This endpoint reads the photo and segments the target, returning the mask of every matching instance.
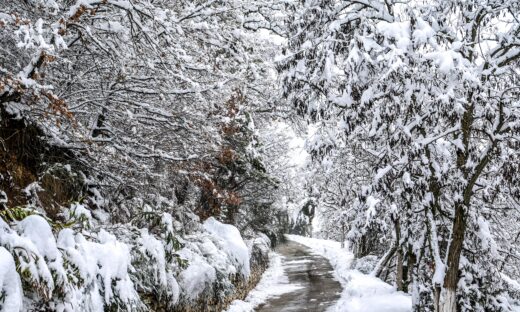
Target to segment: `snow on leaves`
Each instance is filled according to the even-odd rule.
[[[492,261],[505,261],[504,254],[496,253],[496,246],[486,239],[502,234],[490,229],[501,224],[504,216],[494,209],[501,206],[517,207],[518,203],[512,194],[517,192],[518,185],[506,181],[512,176],[518,176],[507,169],[518,158],[517,139],[519,132],[518,87],[518,61],[520,56],[518,12],[518,4],[492,0],[466,2],[453,0],[430,3],[403,4],[397,1],[307,1],[305,6],[294,6],[295,15],[289,17],[290,33],[289,50],[277,65],[283,77],[285,98],[296,107],[296,112],[304,116],[327,136],[319,139],[334,149],[322,149],[323,144],[314,141],[309,147],[312,153],[328,160],[328,166],[341,173],[338,184],[354,189],[356,196],[346,195],[348,218],[353,221],[349,236],[357,244],[365,244],[370,236],[390,241],[390,236],[399,239],[397,250],[415,250],[413,255],[426,262],[416,264],[420,280],[439,285],[439,289],[430,289],[430,300],[423,301],[421,293],[414,297],[415,304],[425,310],[436,306],[434,292],[457,288],[459,264],[481,242],[488,253],[471,259],[481,265],[493,266]],[[463,307],[469,310],[490,308],[493,303],[482,300]],[[384,207],[398,207],[399,213],[392,209],[373,209],[374,198]],[[425,235],[424,246],[416,250],[416,238]],[[433,271],[420,268],[435,263]],[[459,298],[464,298],[466,289],[460,289]],[[453,309],[441,300],[444,309]],[[360,161],[345,161],[354,156]],[[492,296],[490,291],[480,297]],[[367,215],[372,222],[364,222]],[[476,227],[479,234],[473,237]]]

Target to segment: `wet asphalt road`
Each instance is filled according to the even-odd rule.
[[[329,262],[325,258],[312,254],[308,248],[298,243],[290,241],[278,247],[276,251],[284,257],[283,266],[291,284],[298,284],[303,287],[275,298],[268,299],[266,303],[258,307],[255,312],[286,312],[307,311],[318,312],[325,311],[339,299],[342,289],[340,283],[334,279],[332,274],[333,270]]]

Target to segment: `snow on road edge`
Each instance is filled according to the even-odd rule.
[[[284,270],[282,261],[284,257],[279,254],[271,251],[269,255],[270,262],[268,267],[257,285],[248,295],[244,300],[234,300],[226,312],[252,312],[256,307],[265,302],[270,298],[277,297],[283,294],[302,288],[302,286],[295,284],[290,284],[287,276]]]
[[[335,277],[338,278],[343,287],[343,291],[340,300],[332,307],[327,311],[336,312],[407,312],[411,311],[412,307],[411,297],[403,292],[399,292],[392,286],[375,277],[364,274],[356,270],[351,269],[351,265],[354,259],[353,254],[345,248],[341,248],[340,242],[311,238],[294,235],[285,235],[288,239],[309,247],[315,253],[327,258],[333,267],[335,272]]]

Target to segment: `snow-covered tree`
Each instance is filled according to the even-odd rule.
[[[5,116],[19,116],[31,121],[38,120],[38,124],[54,145],[76,151],[87,167],[95,172],[97,184],[111,185],[113,198],[125,198],[147,189],[151,181],[159,178],[163,194],[170,189],[171,174],[165,174],[166,169],[196,160],[202,161],[217,155],[221,138],[219,129],[224,113],[218,111],[237,88],[245,91],[254,110],[267,103],[268,94],[264,89],[267,84],[259,78],[272,75],[260,53],[270,46],[258,44],[254,36],[243,31],[244,22],[252,28],[265,22],[251,8],[255,5],[236,1],[231,3],[207,2],[173,3],[169,1],[43,1],[18,2],[4,1],[1,8],[2,30],[2,62],[1,103]],[[91,162],[97,163],[94,169]]]
[[[371,180],[358,191],[365,227],[378,222],[385,224],[394,219],[393,230],[387,230],[387,234],[395,232],[397,256],[402,262],[406,259],[411,277],[415,308],[422,311],[431,308],[437,311],[495,311],[508,309],[503,283],[495,283],[497,269],[491,258],[502,258],[504,254],[492,254],[490,249],[471,257],[481,243],[489,247],[499,231],[481,230],[500,212],[494,197],[501,197],[508,207],[518,209],[518,203],[514,199],[518,186],[516,165],[518,157],[519,111],[518,67],[520,55],[519,3],[488,0],[465,1],[449,0],[444,1],[403,3],[399,1],[351,1],[309,1],[294,5],[295,15],[290,21],[289,49],[279,65],[287,98],[299,113],[319,122],[327,135],[316,147],[316,152],[326,157],[334,148],[349,149],[360,145],[374,158],[370,160]],[[480,279],[493,287],[477,288]],[[490,235],[476,235],[480,230]],[[403,263],[398,263],[395,268],[403,268]],[[478,275],[479,279],[465,278]]]
[[[16,266],[22,285],[8,292],[1,288],[0,299],[9,296],[7,302],[15,302],[23,294],[33,309],[85,311],[172,309],[175,305],[196,299],[210,283],[222,283],[230,290],[231,267],[223,264],[222,280],[203,281],[188,297],[186,287],[179,292],[177,281],[190,280],[176,276],[187,266],[179,252],[183,235],[195,231],[198,241],[189,243],[182,257],[203,265],[215,275],[215,268],[191,250],[200,250],[197,243],[211,246],[219,239],[205,236],[199,217],[221,216],[220,212],[200,213],[204,206],[217,201],[226,213],[240,206],[244,224],[256,218],[254,208],[263,213],[273,211],[273,203],[279,194],[268,192],[276,184],[263,167],[262,158],[255,148],[260,144],[254,131],[256,113],[276,114],[276,73],[271,60],[278,48],[259,30],[280,30],[280,13],[284,6],[276,1],[197,1],[181,2],[165,0],[37,0],[20,1],[0,0],[0,171],[0,245],[10,254],[2,268]],[[37,229],[50,247],[47,255],[34,241],[39,237],[26,233],[24,224]],[[238,93],[241,97],[234,108],[231,104]],[[115,270],[107,261],[114,261]]]

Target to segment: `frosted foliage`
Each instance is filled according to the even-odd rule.
[[[210,181],[218,172],[218,156],[225,144],[236,148],[234,141],[226,143],[221,130],[228,117],[226,104],[233,95],[239,93],[244,97],[239,118],[249,125],[254,125],[252,112],[260,108],[270,110],[274,105],[276,75],[272,58],[278,49],[269,36],[258,36],[256,29],[279,29],[277,18],[265,14],[270,10],[279,11],[283,4],[258,3],[258,10],[250,10],[251,1],[220,2],[216,1],[182,3],[168,0],[152,1],[43,0],[19,2],[0,0],[0,23],[2,30],[0,40],[0,103],[10,117],[37,124],[49,146],[67,150],[73,158],[92,170],[89,183],[89,203],[99,209],[110,202],[117,204],[118,214],[111,217],[129,220],[139,209],[124,195],[140,190],[140,199],[162,196],[172,199],[171,189],[180,187],[181,181],[196,175]],[[248,139],[245,145],[252,150],[258,143]],[[164,170],[178,165],[177,170]],[[197,201],[191,195],[187,201]],[[144,183],[151,178],[154,183]]]
[[[245,278],[248,278],[250,273],[250,255],[247,247],[242,238],[240,233],[237,228],[232,225],[219,223],[215,218],[210,218],[204,222],[204,228],[211,234],[220,240],[222,245],[221,246],[228,255],[237,265],[240,269],[240,271]]]
[[[20,261],[20,268],[31,273],[25,279],[36,286],[37,294],[53,300],[57,311],[104,311],[112,305],[124,310],[146,310],[138,291],[152,289],[158,294],[167,294],[170,307],[176,304],[182,299],[184,303],[195,300],[206,291],[214,289],[216,283],[228,283],[231,288],[231,281],[217,280],[217,272],[221,276],[230,276],[239,272],[242,278],[247,278],[249,271],[249,248],[235,227],[211,220],[206,231],[198,232],[188,241],[184,241],[185,247],[177,252],[179,256],[188,263],[187,267],[181,269],[174,263],[167,259],[165,246],[162,241],[144,229],[139,230],[132,245],[125,243],[113,234],[103,229],[98,232],[89,232],[87,236],[70,228],[62,229],[55,239],[50,226],[44,218],[32,214],[19,222],[15,232],[2,220],[0,239],[3,260],[1,269],[7,269],[2,273],[6,303],[13,306],[21,299],[22,292],[18,274],[15,269],[12,254],[5,249],[14,250]],[[268,251],[269,240],[264,237],[250,241],[264,252]],[[67,289],[63,299],[56,293]],[[27,300],[28,305],[37,304],[37,301]],[[138,274],[141,269],[145,270],[145,275]],[[37,232],[47,234],[38,237]],[[30,253],[33,257],[25,257]]]
[[[140,249],[142,253],[147,253],[156,264],[155,266],[156,270],[153,275],[154,280],[158,281],[161,286],[166,286],[168,281],[168,274],[166,271],[166,264],[165,251],[162,242],[157,239],[151,235],[146,230],[142,230],[138,242]]]
[[[96,241],[89,241],[81,234],[75,233],[70,229],[63,229],[56,240],[47,221],[40,216],[32,215],[22,220],[17,226],[17,232],[13,231],[5,224],[0,235],[0,242],[5,248],[1,247],[4,254],[6,249],[13,250],[20,262],[20,270],[31,273],[26,277],[31,284],[35,285],[39,295],[49,298],[54,297],[53,292],[67,290],[63,301],[56,298],[56,310],[61,311],[75,311],[79,309],[87,311],[104,311],[105,307],[117,301],[129,308],[140,301],[129,275],[131,271],[130,255],[128,246],[116,240],[114,236],[103,230],[96,234],[89,235]],[[14,269],[11,277],[15,286],[18,275]],[[7,257],[6,264],[10,263]],[[17,289],[13,287],[13,292]]]
[[[375,275],[383,276],[413,294],[414,308],[419,311],[508,311],[516,296],[493,272],[500,271],[519,279],[517,259],[519,255],[517,223],[519,219],[519,158],[518,139],[520,134],[519,81],[518,62],[520,58],[519,1],[482,0],[470,1],[447,0],[431,2],[312,0],[292,7],[294,13],[287,17],[289,37],[287,51],[278,61],[285,97],[311,126],[313,135],[307,147],[314,160],[314,186],[319,197],[318,210],[330,221],[322,224],[323,234],[349,240],[356,256],[378,255],[381,263],[374,270]]]
[[[181,254],[187,258],[190,264],[187,268],[180,273],[179,278],[179,283],[183,291],[183,294],[190,300],[196,299],[202,292],[208,288],[211,288],[216,279],[216,270],[204,260],[204,258],[196,254],[187,254],[188,250],[183,254],[181,250]]]
[[[56,274],[58,279],[63,283],[64,277],[63,263],[59,252],[58,252],[55,240],[48,223],[41,216],[29,216],[20,222],[17,228],[19,232],[10,229],[6,224],[2,227],[0,237],[0,242],[6,249],[14,251],[19,260],[20,270],[28,272],[28,278],[30,282],[40,286],[44,296],[49,296],[55,288],[55,282],[52,276],[52,272]],[[41,230],[42,236],[37,232]]]
[[[122,243],[118,242],[114,236],[103,230],[98,234],[99,243],[94,243],[86,241],[83,237],[77,237],[80,244],[80,249],[83,253],[86,262],[89,267],[89,275],[94,276],[98,275],[102,277],[103,285],[104,300],[107,304],[113,299],[114,293],[125,302],[129,302],[136,298],[136,293],[133,287],[133,284],[128,273],[130,269],[130,254],[128,246]]]
[[[50,226],[48,222],[40,216],[33,215],[25,218],[17,225],[17,229],[21,236],[27,239],[32,242],[40,254],[44,256],[46,261],[53,261],[57,259],[59,255],[55,239]]]

